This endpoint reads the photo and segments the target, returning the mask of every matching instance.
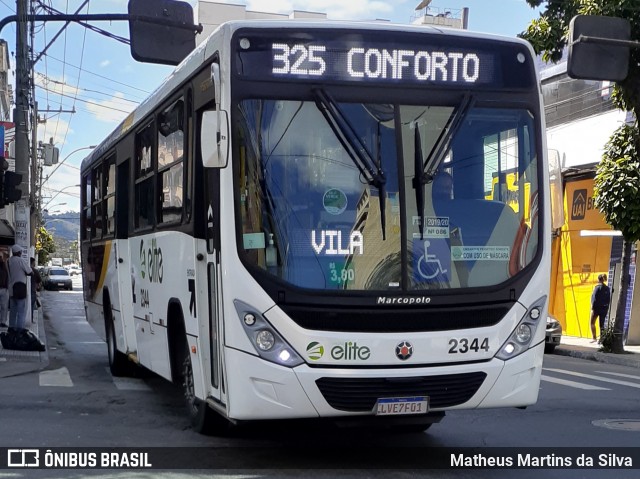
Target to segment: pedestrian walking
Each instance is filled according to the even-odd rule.
[[[600,274],[598,277],[598,283],[592,292],[591,303],[591,314],[590,323],[592,335],[592,343],[597,341],[595,322],[597,318],[599,321],[600,337],[602,335],[605,325],[605,321],[609,307],[611,294],[609,286],[604,283],[608,280],[606,274]]]
[[[8,260],[10,303],[9,330],[20,331],[25,330],[27,287],[27,276],[32,275],[31,270],[22,258],[22,247],[18,245],[13,245],[12,250],[13,256]]]

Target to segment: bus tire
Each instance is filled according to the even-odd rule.
[[[132,365],[125,354],[117,350],[114,324],[110,312],[110,305],[107,304],[107,308],[105,308],[105,328],[110,373],[115,377],[124,377],[132,375]]]
[[[208,435],[224,436],[229,433],[231,426],[230,422],[220,415],[209,406],[207,402],[196,397],[195,390],[192,364],[188,344],[185,337],[184,347],[182,349],[182,385],[189,418],[192,426],[193,430],[201,434]]]

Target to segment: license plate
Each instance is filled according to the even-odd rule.
[[[376,406],[376,415],[409,415],[426,414],[428,411],[428,397],[408,397],[406,398],[384,398],[378,399]]]

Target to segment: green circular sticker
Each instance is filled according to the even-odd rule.
[[[346,194],[342,191],[336,188],[331,188],[324,193],[323,200],[323,206],[325,210],[329,213],[333,215],[338,215],[342,213],[346,210],[347,206],[347,198]]]

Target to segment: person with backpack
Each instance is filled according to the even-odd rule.
[[[600,334],[601,336],[605,326],[605,321],[609,307],[611,294],[609,286],[604,283],[608,280],[606,274],[600,274],[598,277],[598,285],[596,285],[592,293],[591,302],[591,316],[590,321],[592,336],[592,343],[597,341],[595,322],[597,317],[599,321]]]
[[[22,258],[22,247],[18,245],[12,245],[12,252],[13,256],[8,260],[10,301],[9,330],[20,331],[25,330],[27,287],[27,276],[31,276],[32,272],[31,269]]]

